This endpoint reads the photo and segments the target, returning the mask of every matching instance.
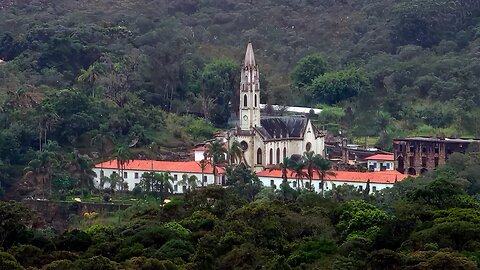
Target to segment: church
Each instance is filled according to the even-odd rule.
[[[324,155],[324,150],[325,134],[317,129],[308,118],[300,116],[283,116],[279,117],[267,116],[262,116],[260,110],[260,99],[261,91],[258,65],[256,64],[254,54],[253,47],[250,42],[247,46],[244,62],[241,69],[239,112],[239,120],[237,126],[228,133],[228,148],[235,141],[239,141],[244,153],[245,161],[247,166],[251,167],[253,171],[257,172],[262,171],[269,167],[281,163],[285,157],[290,157],[293,155],[302,155],[306,151],[313,151],[317,154]]]

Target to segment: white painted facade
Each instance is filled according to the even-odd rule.
[[[365,190],[367,183],[365,182],[341,181],[338,181],[324,180],[324,192],[329,191],[336,187],[344,185],[344,184],[352,186],[359,190]],[[268,177],[260,176],[259,178],[262,183],[264,187],[272,187],[279,188],[279,187],[283,180],[282,178],[274,177]],[[394,183],[374,183],[370,182],[370,194],[380,190],[393,187]],[[318,180],[312,179],[312,185],[314,188],[315,192],[321,192],[321,182]],[[289,177],[288,180],[290,187],[294,188],[294,189],[298,188],[296,179]],[[309,181],[308,179],[303,179],[303,187],[301,180],[299,183],[300,188],[307,188]]]
[[[189,185],[177,185],[178,181],[182,180],[182,176],[186,173],[189,177],[193,175],[197,177],[198,181],[196,186],[202,186],[202,173],[196,173],[174,172],[170,171],[171,176],[175,179],[172,184],[174,194],[181,194],[185,192],[189,187]],[[143,173],[151,171],[133,170],[123,170],[123,177],[124,181],[128,183],[128,189],[131,191],[134,187],[140,183],[141,179]],[[96,174],[98,176],[94,179],[96,187],[100,187],[100,177],[104,176],[109,177],[114,173],[119,174],[118,169],[97,168],[93,168],[93,170]],[[203,173],[203,186],[212,185],[214,184],[214,178],[213,174],[209,173]],[[105,183],[103,188],[108,188],[111,186],[107,183]],[[219,179],[224,179],[224,175],[218,175]],[[163,171],[155,171],[158,172],[165,172]]]
[[[388,171],[390,170],[394,170],[394,161],[376,160],[368,160],[367,164],[367,168],[371,171],[379,171],[383,170],[380,168],[384,167],[384,170]]]
[[[202,149],[198,148],[200,149],[195,149],[194,152],[194,160],[196,161],[200,161],[205,159],[205,149]]]

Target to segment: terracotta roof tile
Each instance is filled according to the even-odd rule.
[[[190,173],[202,173],[200,166],[197,161],[174,162],[170,161],[142,160],[130,160],[125,166],[125,170],[151,171],[153,166],[153,171],[162,171]],[[95,168],[118,169],[117,160],[110,160],[96,165]],[[204,173],[212,174],[212,167],[209,163],[205,169]],[[223,174],[224,170],[217,166],[217,170],[219,174]]]
[[[367,172],[336,171],[331,171],[335,173],[335,176],[328,175],[325,180],[335,181],[352,182],[367,182],[369,179],[371,183],[394,183],[396,179],[398,181],[402,181],[410,175],[405,175],[398,172],[399,171],[394,170],[394,171]],[[263,170],[265,171],[258,172],[256,176],[263,177],[268,177],[281,178],[282,174],[281,170]],[[294,175],[289,169],[288,174],[288,179],[294,178]],[[313,178],[315,180],[320,180],[316,172]]]
[[[392,154],[377,154],[370,156],[364,159],[367,160],[375,160],[390,161],[394,161],[394,155]]]

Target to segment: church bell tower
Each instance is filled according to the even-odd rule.
[[[249,130],[254,127],[260,127],[260,93],[259,72],[258,67],[255,62],[253,47],[250,41],[247,46],[244,63],[242,66],[240,89],[239,115],[240,129],[243,130]]]

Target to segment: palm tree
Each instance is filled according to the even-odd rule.
[[[94,64],[93,64],[86,70],[81,69],[81,73],[80,75],[77,79],[77,81],[81,82],[91,87],[92,93],[92,97],[95,97],[95,85],[99,78],[100,74],[100,72],[98,66]]]
[[[201,170],[201,181],[202,187],[203,187],[205,183],[204,178],[204,173],[209,163],[206,159],[203,159],[198,162],[197,162]]]
[[[299,182],[301,182],[301,186],[303,187],[303,179],[304,177],[308,177],[307,173],[305,173],[304,168],[305,170],[305,165],[303,161],[301,159],[299,160],[290,159],[290,163],[288,164],[288,168],[292,171],[291,174],[291,175],[295,175],[297,183],[297,188],[299,189],[300,187]]]
[[[24,168],[24,177],[29,178],[33,178],[38,183],[40,182],[42,186],[42,191],[44,197],[47,193],[46,191],[48,185],[48,194],[52,195],[51,194],[51,179],[53,174],[54,168],[58,165],[58,161],[56,155],[52,152],[45,150],[41,152],[37,152],[36,157],[29,162],[27,167]]]
[[[337,175],[332,171],[329,171],[331,167],[331,162],[328,160],[317,154],[314,158],[315,170],[319,176],[321,185],[321,194],[323,197],[324,193],[324,183],[325,177],[328,175],[333,176]]]
[[[77,150],[75,150],[67,156],[67,160],[66,165],[67,169],[73,177],[74,179],[78,180],[81,188],[92,189],[94,186],[93,181],[97,174],[92,170],[93,165],[91,160],[86,156],[80,155]]]
[[[206,150],[204,154],[206,158],[212,166],[213,169],[214,181],[215,184],[218,184],[217,175],[218,174],[217,169],[217,164],[221,163],[221,162],[225,161],[225,155],[227,151],[224,147],[221,141],[218,140],[205,144],[206,148]]]
[[[103,128],[102,127],[98,134],[97,134],[91,138],[90,144],[93,146],[97,146],[99,148],[100,152],[100,157],[104,162],[104,158],[107,151],[106,152],[105,146],[112,142],[112,140],[113,134],[109,131],[103,130]]]
[[[306,169],[307,171],[307,176],[309,180],[309,188],[311,189],[313,188],[312,183],[312,179],[314,175],[314,171],[316,170],[315,165],[315,155],[313,151],[308,151],[304,153],[302,158]]]
[[[119,146],[115,151],[113,155],[113,157],[117,162],[117,168],[121,177],[123,178],[123,172],[125,168],[126,165],[132,160],[132,156],[133,156],[129,148],[124,146]]]
[[[242,148],[240,143],[237,141],[233,141],[228,152],[229,159],[229,163],[238,163],[236,164],[245,163],[246,166],[247,165],[244,156],[244,152]]]
[[[173,186],[172,184],[174,180],[173,176],[168,172],[162,172],[160,173],[154,173],[153,181],[153,191],[158,192],[158,193],[161,197],[164,195],[169,194],[173,192]]]
[[[281,163],[274,167],[272,167],[268,170],[271,171],[279,169],[280,169],[282,173],[282,183],[288,183],[288,175],[289,163],[290,165],[292,161],[290,158],[286,157],[285,157]]]
[[[178,181],[177,184],[181,186],[187,186],[188,188],[188,190],[195,190],[195,189],[198,185],[198,178],[194,175],[190,176],[190,178],[187,174],[183,174],[182,176],[182,180]]]
[[[104,183],[109,183],[111,189],[114,191],[118,188],[122,189],[122,185],[124,182],[123,178],[115,172],[114,172],[109,176],[111,177],[104,177],[103,179],[103,183],[101,183],[101,185]]]
[[[153,189],[153,184],[155,180],[155,174],[152,170],[151,172],[146,172],[142,174],[141,179],[139,184],[143,191],[148,193],[152,191]]]

